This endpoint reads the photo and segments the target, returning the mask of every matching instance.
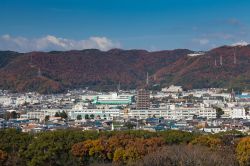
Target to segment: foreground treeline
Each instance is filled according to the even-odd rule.
[[[24,165],[37,166],[49,165],[53,166],[66,165],[122,165],[145,166],[166,166],[170,165],[177,166],[207,166],[216,165],[220,166],[225,165],[229,166],[240,165],[250,165],[250,137],[235,131],[213,135],[207,135],[197,134],[180,131],[168,131],[158,132],[136,131],[125,131],[103,132],[69,130],[65,130],[50,132],[46,132],[35,134],[22,133],[13,129],[0,130],[0,165],[16,165],[20,166]]]

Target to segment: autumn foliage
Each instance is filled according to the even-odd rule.
[[[146,138],[138,138],[132,135],[118,134],[119,135],[115,135],[108,138],[104,137],[102,137],[96,140],[88,140],[73,145],[71,150],[73,155],[77,157],[80,157],[82,161],[86,161],[92,158],[93,159],[103,162],[112,161],[116,163],[130,163],[142,158],[145,155],[155,151],[160,147],[164,146],[164,142],[163,138],[159,137]]]
[[[167,165],[184,166],[208,166],[212,165],[225,166],[237,166],[239,165],[244,166],[249,165],[249,146],[250,138],[239,132],[227,132],[216,134],[209,134],[205,135],[200,133],[194,133],[172,130],[157,132],[152,132],[139,130],[117,131],[105,131],[101,132],[93,131],[84,131],[72,129],[38,133],[34,134],[24,133],[14,129],[0,130],[0,165],[12,166],[13,165],[41,166],[45,165],[52,166],[70,165],[74,166],[85,165],[113,165],[148,166],[154,165],[163,166]]]
[[[193,145],[197,145],[206,146],[212,149],[219,148],[222,146],[223,146],[223,144],[221,140],[221,139],[215,137],[208,135],[210,136],[205,135],[201,135],[203,136],[200,136],[191,141],[192,146]]]
[[[238,144],[236,149],[237,157],[241,165],[244,166],[250,165],[250,137],[244,137],[246,138],[242,138]]]
[[[7,153],[5,151],[1,150],[0,151],[0,164],[4,162],[7,158]]]

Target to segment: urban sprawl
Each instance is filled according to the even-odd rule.
[[[218,88],[202,89],[197,89],[185,91],[179,86],[172,85],[157,91],[150,91],[146,89],[131,90],[129,91],[118,90],[115,92],[98,92],[86,89],[71,90],[63,94],[57,94],[43,95],[36,93],[11,93],[5,90],[0,90],[0,128],[14,128],[19,129],[23,132],[38,132],[62,129],[71,128],[75,128],[85,130],[95,130],[99,131],[110,130],[147,130],[151,131],[172,130],[180,130],[192,132],[217,133],[222,131],[237,130],[249,134],[250,128],[250,93],[246,92],[237,93],[232,90]]]

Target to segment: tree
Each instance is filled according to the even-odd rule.
[[[82,116],[81,115],[77,115],[77,120],[82,120]]]
[[[238,144],[236,150],[237,158],[240,164],[240,165],[245,166],[250,165],[250,136],[244,138],[242,138]]]
[[[55,114],[55,117],[60,117],[60,115],[57,111]]]
[[[6,160],[8,155],[7,154],[7,153],[1,150],[0,151],[0,163],[2,166],[5,160]]]
[[[36,139],[33,139],[32,143],[27,146],[28,149],[24,152],[24,155],[27,161],[27,165],[31,166],[44,165],[76,165],[80,165],[77,160],[73,159],[73,157],[70,152],[72,145],[85,139],[85,134],[81,131],[63,130],[59,130],[61,131],[47,132],[43,132],[36,135]]]
[[[220,108],[216,108],[216,118],[221,118],[221,115],[225,114],[224,113],[224,111]]]
[[[18,113],[17,115],[16,111],[12,111],[10,114],[10,118],[12,119],[16,119],[18,117]]]
[[[95,115],[94,117],[94,114],[91,114],[90,117],[92,119],[94,119]]]
[[[113,160],[115,162],[121,162],[123,160],[123,156],[125,152],[123,148],[119,148],[115,150]]]
[[[173,130],[169,130],[167,131],[163,131],[159,132],[160,134],[164,139],[166,143],[167,144],[171,144],[169,145],[183,143],[188,143],[194,139],[195,135],[192,133],[183,131]]]
[[[196,137],[193,141],[192,139],[191,144],[196,145],[206,146],[212,149],[219,148],[221,145],[222,147],[223,141],[222,143],[221,139],[208,135],[209,136],[205,135],[201,135],[203,136]]]
[[[230,166],[237,166],[238,164],[234,156],[234,154],[232,150],[215,151],[211,151],[211,149],[205,146],[191,145],[193,146],[187,145],[182,145],[184,144],[180,145],[164,146],[155,152],[150,153],[144,157],[140,160],[136,160],[138,161],[132,165],[135,166],[151,166],[155,165],[160,166],[173,166],[171,165],[180,166],[217,166],[221,165]]]
[[[134,135],[131,133],[114,133],[114,135],[108,136],[109,135],[104,136],[104,135],[95,140],[91,139],[78,143],[73,145],[71,151],[74,156],[79,158],[83,163],[83,165],[91,165],[90,161],[91,162],[113,162],[120,165],[133,163],[137,160],[142,158],[143,156],[147,154],[155,151],[164,145],[164,141],[161,137],[141,138],[142,135]]]
[[[67,119],[68,117],[67,113],[64,111],[63,110],[60,114],[60,117],[64,119]]]
[[[132,128],[136,127],[136,124],[129,122],[127,122],[123,125],[129,129],[134,129]]]
[[[46,115],[44,121],[47,122],[49,121],[50,117],[49,115]]]
[[[105,120],[107,119],[105,113],[103,116]]]
[[[1,158],[4,160],[0,161],[0,166],[1,165],[27,165],[23,162],[25,162],[25,159],[23,157],[24,151],[26,151],[29,145],[32,141],[33,139],[33,135],[26,133],[21,132],[20,130],[12,129],[3,129],[5,130],[0,130],[0,151],[2,150],[0,157]],[[5,164],[1,163],[2,162],[6,162]]]
[[[85,119],[89,119],[89,115],[87,113],[85,116]]]

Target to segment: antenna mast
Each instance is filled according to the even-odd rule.
[[[120,90],[120,81],[117,87],[118,93]]]
[[[236,56],[236,48],[234,48],[234,64],[236,64],[236,59],[237,61]]]
[[[147,73],[146,84],[148,87],[149,81],[148,71]]]
[[[40,67],[39,66],[38,73],[38,77],[41,77],[42,75]]]

